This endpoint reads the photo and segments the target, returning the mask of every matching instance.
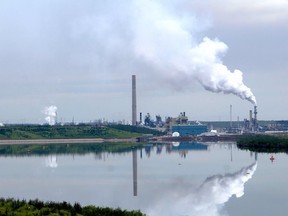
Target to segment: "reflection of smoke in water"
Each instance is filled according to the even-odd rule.
[[[53,105],[54,106],[45,107],[43,111],[42,112],[46,115],[45,119],[49,125],[55,125],[56,121],[57,113],[57,107]]]
[[[46,160],[46,165],[47,167],[56,168],[58,167],[57,159],[56,155],[53,155],[49,156]]]
[[[180,215],[195,216],[193,215],[202,216],[217,216],[221,215],[221,211],[224,203],[226,203],[234,194],[237,198],[244,195],[244,185],[252,176],[256,170],[258,164],[254,163],[252,165],[243,168],[239,171],[232,174],[218,175],[212,176],[206,179],[200,187],[195,191],[191,191],[188,184],[186,188],[183,193],[179,194],[175,190],[170,194],[162,194],[160,198],[155,202],[155,206],[151,208],[148,212],[148,216],[171,216]]]

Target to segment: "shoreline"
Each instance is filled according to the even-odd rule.
[[[89,143],[102,143],[106,142],[106,143],[129,142],[133,142],[137,143],[142,142],[208,142],[231,141],[236,141],[241,135],[227,135],[225,136],[199,136],[201,137],[195,136],[173,137],[162,136],[150,137],[127,138],[110,138],[106,139],[102,138],[74,138],[52,139],[31,139],[7,140],[9,139],[0,140],[0,145],[7,145],[30,144],[79,144],[84,143],[82,144]]]
[[[30,139],[24,140],[26,139],[18,140],[0,140],[0,145],[10,145],[29,144],[68,144],[93,143],[97,143],[110,142],[114,143],[119,142],[134,142],[138,141],[134,138],[122,139],[113,139],[93,138],[80,138],[78,139]]]

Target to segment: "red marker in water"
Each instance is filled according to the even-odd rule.
[[[270,158],[271,162],[273,163],[275,159],[273,156],[273,154]]]

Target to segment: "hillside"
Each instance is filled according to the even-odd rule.
[[[144,128],[132,126],[119,126],[115,125],[111,126],[103,126],[81,125],[58,126],[40,125],[14,125],[10,126],[0,127],[0,139],[4,140],[5,139],[17,140],[20,139],[57,139],[80,138],[112,138],[116,138],[120,139],[125,138],[132,138],[141,136],[146,133],[155,135],[159,135],[159,132],[155,130]]]

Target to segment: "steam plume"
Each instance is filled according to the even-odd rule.
[[[55,125],[56,121],[57,113],[57,107],[53,105],[52,106],[46,107],[44,108],[43,113],[46,115],[45,119],[49,125]]]
[[[237,172],[233,173],[234,174],[218,175],[212,176],[206,179],[200,187],[195,191],[191,190],[191,184],[185,184],[183,189],[181,190],[175,186],[176,190],[171,190],[169,194],[161,194],[161,197],[157,197],[153,207],[148,211],[148,215],[153,216],[187,215],[188,216],[196,215],[201,216],[217,216],[221,215],[222,208],[225,203],[234,195],[238,198],[244,195],[244,184],[250,179],[251,179],[257,167],[257,163],[254,163],[249,166],[243,168]]]
[[[232,72],[222,63],[221,58],[226,52],[228,48],[226,44],[216,39],[213,40],[205,37],[200,43],[192,33],[199,30],[200,25],[191,18],[180,18],[169,13],[155,1],[149,1],[142,0],[134,2],[137,13],[135,26],[133,26],[135,37],[133,41],[134,51],[138,57],[142,58],[149,63],[155,65],[158,71],[162,72],[161,76],[165,77],[175,85],[182,86],[184,82],[188,87],[195,78],[206,90],[218,93],[222,92],[226,94],[232,94],[256,104],[256,99],[251,90],[243,82],[243,75],[241,71],[236,69]],[[188,24],[193,25],[191,28]]]

